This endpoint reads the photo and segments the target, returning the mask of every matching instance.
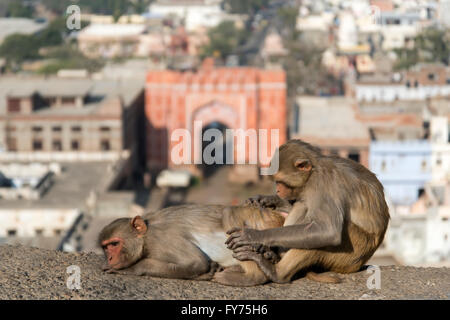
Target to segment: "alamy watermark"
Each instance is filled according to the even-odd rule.
[[[366,283],[368,289],[372,290],[377,289],[377,290],[381,289],[381,270],[379,266],[374,265],[370,265],[367,269],[366,273],[371,274],[367,280]]]
[[[66,284],[67,288],[71,290],[80,290],[81,288],[81,270],[79,266],[76,265],[72,265],[68,267],[67,266],[66,273],[70,275],[67,279]]]
[[[81,10],[79,6],[77,5],[70,5],[66,10],[67,17],[66,22],[66,27],[70,30],[80,30],[81,28]]]
[[[193,134],[187,129],[177,129],[172,132],[171,137],[171,142],[176,143],[172,148],[171,153],[171,162],[177,165],[185,164],[250,164],[254,165],[259,164],[269,167],[263,167],[259,170],[261,175],[273,175],[278,171],[279,165],[278,149],[279,145],[279,129],[266,130],[268,129],[250,129],[246,130],[242,129],[225,129],[225,138],[223,132],[215,128],[206,129],[202,134],[202,121],[194,121]],[[202,147],[202,142],[211,142],[203,148]],[[225,145],[226,155],[223,154],[223,146]],[[269,138],[269,132],[270,130],[270,141]]]

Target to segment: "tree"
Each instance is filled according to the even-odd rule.
[[[6,12],[6,16],[11,17],[18,17],[31,18],[33,15],[34,11],[32,6],[24,5],[20,2],[12,2],[8,4]]]
[[[70,45],[66,45],[51,49],[47,55],[48,58],[51,58],[52,62],[46,65],[39,70],[39,73],[46,74],[52,74],[57,72],[61,69],[86,69],[91,72],[99,70],[105,64],[99,59],[92,59],[88,58],[78,51],[75,46]]]
[[[224,5],[229,7],[231,13],[244,14],[248,14],[252,15],[269,4],[270,0],[226,0]]]
[[[33,37],[27,35],[19,34],[12,34],[5,39],[0,47],[0,56],[4,57],[8,63],[14,62],[16,63],[20,63],[28,59],[34,59],[38,57],[38,51],[39,47]]]
[[[216,27],[208,30],[209,42],[207,45],[202,48],[201,53],[202,58],[209,56],[215,56],[224,59],[234,51],[237,47],[243,41],[245,32],[240,30],[236,28],[234,22],[230,21],[225,21],[221,23]]]
[[[420,62],[440,62],[449,65],[450,61],[450,30],[428,29],[415,37],[413,48],[403,48],[394,50],[398,57],[394,67],[397,70],[407,69],[412,66]]]

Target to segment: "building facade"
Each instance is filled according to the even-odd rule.
[[[219,127],[229,129],[255,130],[261,144],[260,129],[266,129],[268,136],[266,145],[269,151],[286,141],[287,130],[286,117],[286,86],[285,73],[280,70],[265,70],[247,67],[239,68],[216,68],[207,61],[198,72],[155,71],[149,73],[147,78],[146,99],[147,134],[147,167],[152,171],[157,171],[167,167],[175,167],[176,165],[171,157],[173,149],[179,143],[178,139],[173,140],[174,130],[183,129],[192,137],[190,164],[196,159],[202,159],[201,148],[195,151],[195,143],[202,143],[196,131],[212,127]],[[278,138],[271,143],[270,139],[273,129],[278,132]],[[246,151],[246,161],[250,153]],[[196,166],[189,165],[190,170]],[[258,151],[263,150],[258,146]],[[195,126],[200,123],[200,127]]]
[[[430,181],[432,176],[431,163],[431,146],[430,141],[420,140],[414,141],[372,141],[370,147],[369,166],[370,170],[376,174],[378,178],[384,186],[386,195],[394,205],[410,205],[414,203],[424,191],[425,184]]]

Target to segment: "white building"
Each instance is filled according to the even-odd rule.
[[[78,45],[81,52],[90,57],[103,57],[110,58],[120,56],[134,56],[138,50],[141,38],[147,28],[142,24],[92,24],[81,30],[78,36]]]
[[[439,20],[442,25],[448,28],[450,27],[450,0],[440,0],[439,5],[438,16],[439,14]]]
[[[447,117],[431,117],[431,139],[432,157],[431,161],[432,167],[432,181],[436,183],[445,183],[450,181],[450,146],[449,125]]]
[[[413,265],[429,265],[433,266],[450,265],[450,185],[441,186],[427,185],[424,196],[420,199],[411,207],[398,207],[391,211],[391,221],[385,239],[386,250],[391,253],[400,261],[404,264]]]
[[[358,43],[358,35],[356,22],[354,17],[352,13],[348,12],[344,12],[339,16],[340,22],[339,21],[338,41],[338,45],[340,49],[350,48],[356,46]]]
[[[355,92],[357,100],[361,102],[392,102],[398,100],[423,100],[438,96],[445,96],[450,95],[450,84],[440,85],[425,85],[414,87],[413,86],[409,87],[402,83],[396,84],[388,83],[384,84],[368,83],[359,83],[355,85]]]
[[[223,20],[226,14],[221,7],[221,0],[157,0],[150,5],[149,10],[151,14],[167,17],[172,15],[184,20],[184,24],[187,31],[193,31],[202,27],[215,27]]]

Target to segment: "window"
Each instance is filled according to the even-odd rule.
[[[16,98],[9,98],[8,101],[7,106],[8,112],[13,113],[19,113],[21,110],[21,103],[20,99]]]
[[[79,150],[79,141],[75,140],[72,140],[71,143],[71,149],[74,150]]]
[[[75,98],[73,97],[64,97],[61,99],[61,103],[64,105],[75,104]]]
[[[74,126],[70,129],[74,132],[81,132],[81,127],[79,126]]]
[[[414,87],[418,88],[416,87],[418,87],[418,82],[416,79],[414,82]]]
[[[381,166],[381,171],[384,171],[382,172],[386,171],[386,161],[383,160]]]
[[[38,236],[42,236],[44,232],[44,230],[42,229],[36,229],[35,231],[35,235]]]
[[[56,127],[52,127],[52,131],[55,132],[61,132],[62,131],[62,127],[60,126],[54,126]]]
[[[447,78],[446,81],[447,84],[450,84],[450,78]]]
[[[8,230],[7,233],[8,237],[11,237],[16,236],[17,232],[16,230],[12,229]]]
[[[350,152],[348,156],[348,158],[354,161],[359,162],[360,162],[360,154],[357,152],[353,152],[355,151],[351,152]]]
[[[15,132],[16,131],[16,127],[14,126],[7,126],[6,128],[7,132]]]
[[[424,159],[421,163],[421,167],[422,171],[426,171],[427,167],[427,161],[425,160]]]
[[[33,132],[42,132],[43,130],[43,128],[38,126],[33,126],[32,129]]]
[[[52,149],[55,151],[62,151],[62,145],[61,140],[53,140],[52,145]]]
[[[100,127],[100,131],[103,132],[109,132],[110,131],[110,127],[108,127],[102,126],[104,127]]]
[[[406,87],[409,88],[410,88],[411,84],[410,86],[410,81],[408,81],[410,80],[406,81]]]
[[[17,142],[16,138],[10,137],[8,137],[6,141],[7,145],[7,150],[9,151],[13,151],[11,152],[17,151]]]
[[[418,198],[419,198],[425,194],[425,190],[422,188],[421,187],[418,191]]]
[[[45,99],[44,98],[44,103],[48,106],[50,106],[55,105],[57,100],[56,99],[55,97],[49,97]]]
[[[437,80],[436,79],[436,75],[432,73],[429,73],[428,76],[428,80],[433,81]]]
[[[57,236],[61,236],[63,232],[61,229],[55,229],[54,231],[54,235]]]
[[[110,144],[109,140],[102,140],[101,142],[101,146],[100,146],[102,151],[106,151],[110,150]]]
[[[33,140],[32,147],[34,151],[38,151],[43,149],[43,145],[42,140]]]

